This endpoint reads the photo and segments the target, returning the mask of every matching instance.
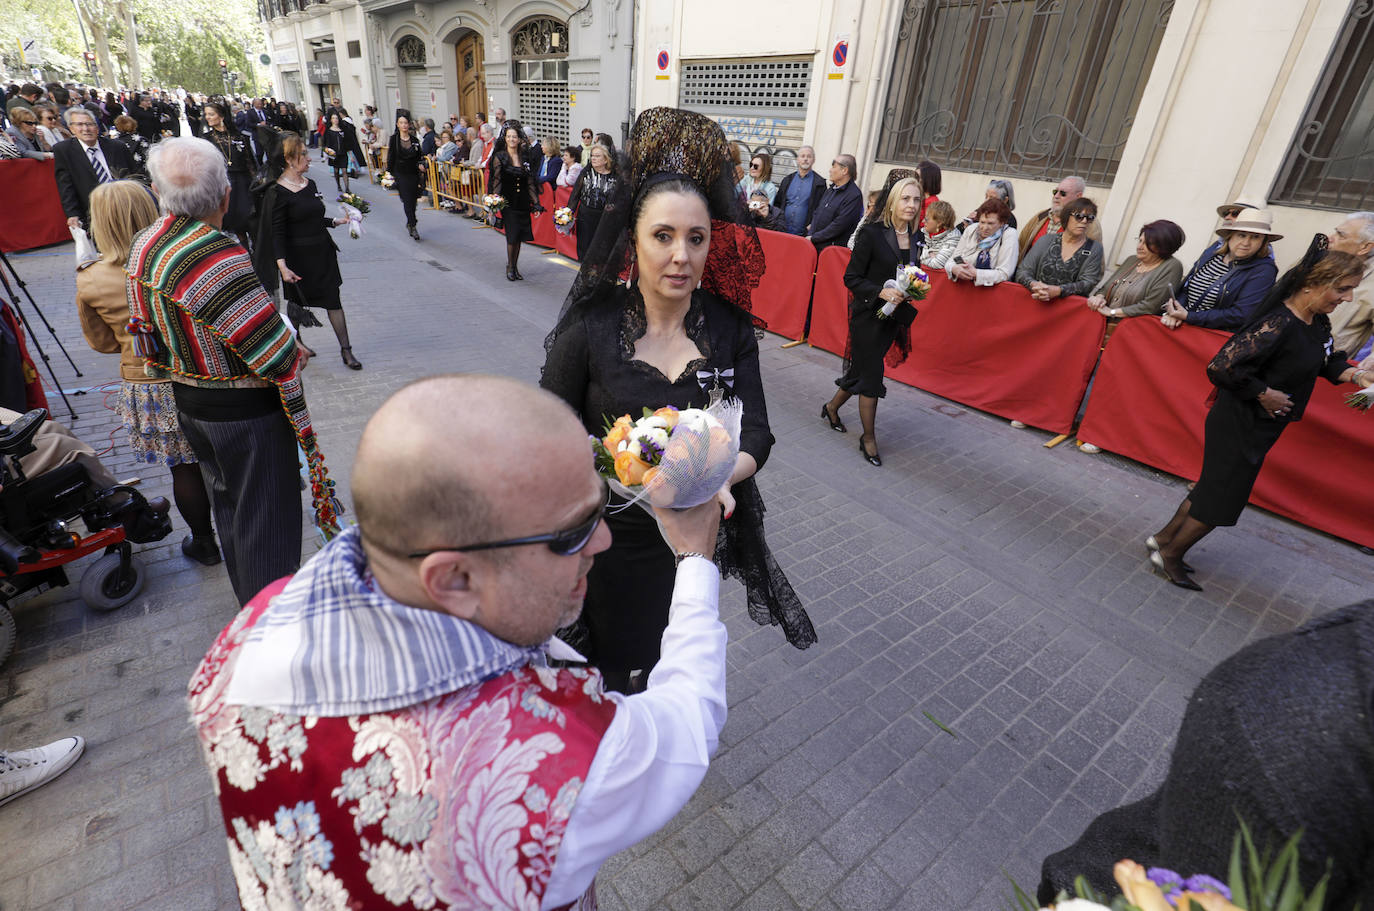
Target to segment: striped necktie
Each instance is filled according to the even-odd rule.
[[[101,162],[96,148],[87,148],[89,158],[96,176],[98,183],[110,182],[112,178]]]

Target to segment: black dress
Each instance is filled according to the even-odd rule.
[[[215,145],[225,159],[231,190],[229,208],[224,217],[221,228],[228,233],[238,234],[249,230],[253,208],[253,200],[251,189],[254,167],[254,160],[247,141],[242,135],[227,128],[223,130],[208,129],[203,137]]]
[[[567,327],[555,340],[546,360],[541,385],[567,401],[579,414],[589,433],[602,437],[607,416],[640,415],[644,407],[705,407],[714,389],[743,401],[741,451],[751,454],[762,469],[773,444],[759,369],[758,347],[749,318],[738,309],[701,290],[694,293],[684,328],[702,354],[673,380],[633,356],[636,341],[646,332],[644,305],[638,291],[616,286],[614,300]],[[649,513],[637,506],[607,516],[613,536],[611,547],[597,556],[590,572],[583,616],[586,641],[567,631],[561,632],[599,668],[622,672],[652,668],[658,659],[674,583],[674,557]],[[781,623],[790,641],[802,648],[815,641],[815,633],[797,598],[771,556],[762,537],[762,503],[752,477],[731,488],[738,505],[731,519],[722,523],[715,559],[723,572],[741,576],[749,590],[749,612],[759,623]]]
[[[308,179],[305,187],[295,193],[280,184],[276,188],[272,216],[273,244],[277,254],[300,279],[294,285],[295,291],[285,290],[285,294],[296,296],[296,303],[328,310],[341,309],[340,290],[342,281],[337,258],[337,247],[329,233],[334,221],[326,213],[326,205],[313,180]]]
[[[323,139],[323,147],[327,150],[326,156],[337,178],[348,169],[349,156],[348,139],[346,133],[341,129],[326,129]],[[332,151],[334,155],[329,155],[327,151]]]
[[[587,252],[594,237],[606,204],[615,192],[618,176],[613,173],[602,175],[589,165],[583,168],[574,184],[568,205],[575,217],[575,235],[579,262],[585,261]]]
[[[895,343],[904,356],[909,349],[909,328],[917,310],[907,302],[901,303],[889,318],[879,318],[877,314],[885,302],[878,296],[885,281],[894,278],[898,265],[919,263],[922,246],[913,243],[908,251],[900,250],[894,229],[875,222],[862,226],[855,240],[854,251],[844,276],[844,283],[850,291],[849,310],[849,335],[843,375],[834,382],[850,394],[876,398],[885,396],[884,360]]]
[[[1209,379],[1218,387],[1216,399],[1206,418],[1202,472],[1190,496],[1190,516],[1210,526],[1234,526],[1245,505],[1267,453],[1287,425],[1301,419],[1318,375],[1336,384],[1348,365],[1343,352],[1333,351],[1329,318],[1317,313],[1310,324],[1305,323],[1286,306],[1279,305],[1259,323],[1232,336],[1208,366]],[[1293,404],[1288,416],[1274,418],[1256,400],[1266,387],[1288,394]]]
[[[388,170],[395,180],[395,188],[401,198],[407,221],[407,227],[414,227],[417,222],[415,211],[419,194],[420,180],[419,169],[422,159],[420,140],[412,133],[408,141],[402,141],[400,134],[396,131],[390,138],[387,165]]]
[[[507,245],[533,241],[531,211],[539,206],[537,195],[538,191],[528,154],[518,166],[512,162],[505,149],[496,151],[492,165],[493,179],[491,193],[505,197],[507,205],[501,214]]]

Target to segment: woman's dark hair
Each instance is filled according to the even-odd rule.
[[[1063,207],[1061,214],[1061,220],[1065,221],[1074,215],[1081,212],[1095,216],[1098,214],[1098,208],[1094,201],[1086,197],[1080,197]]]
[[[941,168],[936,164],[928,160],[923,160],[918,164],[916,169],[919,174],[923,191],[926,196],[938,196],[942,189],[942,175]]]
[[[710,212],[710,203],[704,190],[691,180],[682,178],[670,178],[651,183],[634,199],[629,220],[629,231],[632,244],[636,232],[638,223],[647,202],[654,197],[663,193],[672,192],[696,196]]]
[[[616,144],[610,135],[606,133],[597,133],[594,139],[594,143],[598,143],[603,145],[610,151],[614,153],[616,149]]]
[[[328,116],[329,126],[332,127],[336,121],[342,128],[343,119],[338,111],[333,111]]]
[[[1004,200],[997,198],[985,200],[974,212],[975,218],[980,218],[984,215],[989,214],[996,215],[1004,226],[1011,219],[1011,211]]]
[[[580,163],[580,158],[582,151],[582,147],[575,145],[567,145],[562,148],[561,154],[569,155]]]
[[[1180,225],[1168,220],[1157,220],[1146,224],[1139,231],[1148,250],[1163,259],[1167,259],[1180,249],[1186,241],[1186,236]]]
[[[522,161],[528,152],[529,146],[529,141],[520,122],[515,119],[507,119],[500,128],[498,151],[504,153],[506,149],[506,136],[509,130],[513,130],[518,134],[518,148]]]
[[[751,160],[758,159],[761,164],[758,179],[760,182],[770,180],[772,171],[772,160],[770,155],[765,152],[760,152],[751,156]]]

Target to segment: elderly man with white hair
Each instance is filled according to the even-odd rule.
[[[74,137],[58,143],[52,149],[59,195],[70,228],[89,226],[89,195],[99,185],[137,172],[137,167],[126,147],[120,142],[102,137],[94,116],[85,107],[73,106],[66,111],[65,120]]]
[[[814,149],[808,145],[802,145],[796,152],[797,171],[783,178],[774,199],[774,208],[780,211],[782,224],[787,232],[796,235],[805,235],[806,230],[826,188],[826,181],[812,170],[815,159]]]
[[[1344,351],[1349,358],[1353,359],[1368,346],[1374,335],[1374,212],[1364,211],[1351,214],[1329,234],[1329,249],[1364,257],[1366,264],[1365,278],[1355,291],[1352,299],[1339,305],[1331,315],[1332,333],[1335,349]],[[1363,369],[1374,369],[1374,352],[1370,352],[1359,365]]]
[[[230,188],[224,158],[213,144],[189,137],[164,140],[152,149],[148,167],[163,215],[133,241],[128,260],[130,329],[149,366],[170,379],[182,429],[195,452],[211,494],[226,567],[238,602],[245,603],[269,583],[298,568],[302,536],[302,515],[296,446],[302,446],[310,470],[317,522],[326,535],[336,529],[336,502],[313,431],[298,373],[308,358],[260,283],[245,248],[219,229],[229,204]]]
[[[1061,213],[1065,206],[1084,195],[1086,188],[1086,183],[1082,177],[1070,175],[1061,179],[1052,192],[1052,199],[1050,207],[1038,213],[1021,228],[1018,239],[1019,243],[1019,259],[1024,259],[1031,248],[1038,239],[1050,233],[1062,233],[1064,229]],[[1101,245],[1102,237],[1098,222],[1094,220],[1089,225],[1087,237]]]

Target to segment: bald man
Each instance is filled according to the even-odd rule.
[[[655,832],[683,807],[702,780],[725,719],[725,632],[717,613],[719,575],[710,561],[719,524],[718,504],[661,514],[665,536],[680,558],[662,658],[641,695],[606,693],[596,669],[551,669],[545,659],[579,660],[553,633],[578,617],[593,557],[611,543],[602,518],[608,490],[594,470],[585,429],[561,399],[528,385],[488,376],[440,376],[406,386],[385,402],[364,430],[354,467],[353,496],[358,524],[336,537],[295,575],[266,588],[223,632],[191,681],[190,705],[222,807],[233,870],[244,907],[295,907],[554,908],[594,907],[593,879],[603,861]]]

